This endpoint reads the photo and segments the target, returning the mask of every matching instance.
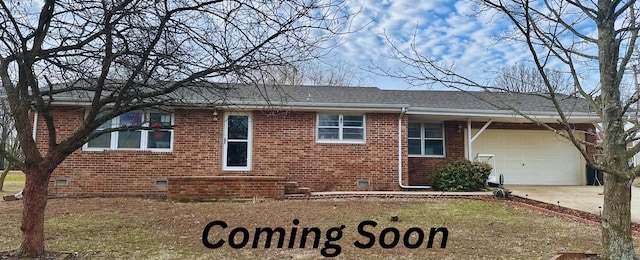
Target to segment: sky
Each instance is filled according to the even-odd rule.
[[[411,44],[415,42],[418,49],[424,54],[448,62],[455,63],[462,75],[474,75],[476,79],[484,80],[493,77],[494,72],[505,66],[513,65],[517,62],[526,59],[528,55],[513,43],[507,43],[498,39],[499,34],[505,31],[507,23],[498,21],[493,17],[485,15],[475,15],[476,8],[470,1],[462,0],[344,0],[349,2],[350,13],[356,13],[350,26],[351,33],[339,37],[340,45],[327,54],[323,59],[323,63],[328,64],[345,63],[351,65],[362,81],[354,84],[390,89],[403,89],[416,88],[399,79],[375,75],[366,70],[376,66],[386,69],[395,69],[401,66],[398,62],[388,57],[391,51],[390,40],[403,50],[409,50]],[[42,0],[30,2],[33,7],[42,7]]]
[[[384,89],[445,89],[436,85],[412,86],[403,80],[377,75],[370,72],[375,67],[391,70],[402,68],[402,63],[388,56],[393,52],[390,40],[402,51],[409,52],[413,43],[421,54],[449,64],[454,64],[458,73],[484,84],[490,83],[496,72],[507,66],[531,63],[531,56],[523,44],[501,38],[501,36],[510,31],[511,24],[500,15],[483,12],[478,13],[478,7],[468,0],[344,0],[349,2],[350,13],[355,13],[350,28],[351,33],[341,35],[337,40],[341,43],[322,58],[324,64],[350,64],[358,78],[357,85],[378,87]],[[589,78],[585,82],[597,82],[596,73],[587,72]],[[39,6],[39,1],[35,1],[33,6]],[[588,34],[595,33],[595,30],[588,30]]]
[[[365,79],[362,85],[378,87],[384,89],[411,89],[428,88],[437,89],[442,87],[434,86],[413,87],[403,80],[380,76],[367,72],[367,68],[377,66],[389,69],[399,68],[401,64],[397,61],[388,57],[392,50],[387,38],[404,50],[409,50],[413,41],[422,54],[449,63],[453,63],[461,74],[469,76],[484,83],[492,78],[495,72],[506,66],[531,59],[524,47],[512,41],[499,40],[499,36],[507,30],[509,23],[489,14],[476,15],[477,7],[467,1],[443,0],[418,1],[412,0],[364,0],[351,5],[352,10],[360,10],[354,19],[352,28],[357,30],[341,38],[341,45],[331,51],[325,59],[327,63],[343,61],[360,69],[357,73],[362,73]]]

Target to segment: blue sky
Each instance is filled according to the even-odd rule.
[[[363,28],[342,38],[342,45],[332,51],[326,59],[328,63],[334,60],[341,60],[361,68],[367,68],[375,65],[386,68],[397,68],[401,65],[396,61],[386,57],[392,49],[384,36],[385,35],[403,50],[410,50],[410,44],[415,41],[417,47],[423,55],[433,57],[440,60],[455,64],[459,72],[482,82],[490,79],[496,71],[505,66],[509,66],[530,59],[526,49],[514,42],[499,40],[500,34],[505,32],[509,23],[489,14],[476,15],[477,8],[467,1],[443,0],[418,1],[412,0],[364,0],[353,5],[353,10],[363,8],[355,18],[353,28]],[[366,80],[362,83],[367,86],[374,86],[385,89],[407,89],[411,86],[402,80],[378,76],[361,71]]]
[[[392,70],[401,67],[400,62],[387,57],[391,52],[391,47],[386,38],[390,39],[397,46],[405,52],[411,51],[411,44],[415,43],[417,48],[423,55],[455,65],[459,73],[482,83],[489,83],[496,72],[507,66],[511,66],[520,63],[530,63],[531,57],[524,45],[515,42],[500,39],[501,35],[509,31],[510,22],[505,20],[502,16],[489,13],[478,13],[478,7],[469,1],[463,0],[350,0],[350,12],[357,13],[351,24],[352,33],[340,36],[341,44],[324,57],[323,62],[329,64],[345,63],[351,65],[363,80],[355,84],[378,87],[384,89],[425,89],[431,86],[413,87],[403,80],[375,75],[365,70],[375,66]],[[585,70],[586,82],[597,82],[597,73]],[[594,28],[582,28],[583,32],[588,35],[595,33]],[[33,1],[33,6],[39,6],[41,1]],[[431,88],[443,88],[437,86]]]

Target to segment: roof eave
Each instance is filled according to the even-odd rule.
[[[511,110],[491,110],[469,109],[436,108],[412,107],[408,104],[386,104],[364,103],[337,103],[315,102],[272,102],[260,101],[256,102],[242,101],[232,101],[225,104],[218,104],[201,101],[195,101],[188,104],[180,105],[184,107],[202,108],[221,107],[233,109],[247,109],[252,110],[265,109],[288,110],[315,111],[341,111],[364,112],[400,112],[403,108],[407,110],[407,114],[412,115],[435,116],[444,116],[474,118],[496,118],[523,119],[525,118]],[[572,121],[591,122],[598,122],[601,120],[594,112],[570,112],[567,117]],[[553,111],[522,111],[522,113],[527,115],[532,118],[543,120],[556,120],[560,119],[559,115]],[[91,101],[71,100],[57,100],[51,104],[62,106],[91,106]]]
[[[385,104],[363,103],[335,103],[313,102],[273,102],[259,101],[255,102],[243,101],[232,101],[224,103],[213,103],[202,100],[197,100],[184,104],[173,104],[177,107],[209,108],[214,107],[219,107],[235,109],[266,109],[297,110],[318,111],[322,110],[333,111],[350,111],[373,112],[400,112],[404,108],[411,106],[407,104]],[[51,103],[54,105],[61,106],[90,106],[92,102],[71,99],[65,100],[59,99]]]
[[[233,107],[245,109],[271,109],[294,110],[319,111],[325,110],[328,111],[342,111],[387,112],[400,112],[404,108],[410,107],[408,104],[385,104],[363,103],[335,103],[313,102],[251,102],[241,101],[239,102],[228,102],[232,105],[228,105],[228,107]]]
[[[407,114],[412,115],[437,116],[452,116],[464,118],[489,118],[522,119],[529,120],[512,110],[489,110],[467,109],[454,109],[432,108],[412,108],[407,111]],[[600,118],[595,112],[575,112],[565,113],[570,122],[598,122],[602,120]],[[561,119],[556,111],[521,111],[521,113],[526,115],[531,118],[536,120],[547,121],[552,120],[556,121]]]

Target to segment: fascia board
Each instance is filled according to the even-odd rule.
[[[175,104],[176,107],[210,108],[246,109],[271,109],[294,110],[316,111],[320,110],[333,111],[355,111],[388,112],[396,112],[400,113],[402,109],[410,106],[407,104],[381,104],[359,103],[324,103],[302,102],[232,102],[228,102],[228,104],[221,104],[209,103],[201,101],[197,101],[186,104]],[[62,100],[57,100],[52,103],[52,105],[63,106],[90,106],[91,102],[84,101]],[[171,106],[171,104],[166,105]]]
[[[262,102],[250,103],[246,102],[243,104],[231,102],[231,105],[225,106],[230,108],[251,109],[272,109],[293,110],[316,111],[322,110],[329,111],[360,111],[383,112],[395,112],[400,113],[403,108],[407,108],[409,104],[379,104],[357,103],[323,103],[301,102],[271,102],[273,103]]]
[[[91,102],[85,101],[78,101],[68,100],[60,101],[56,100],[51,103],[51,105],[58,106],[91,106],[92,104]]]
[[[484,117],[507,118],[525,118],[517,113],[507,110],[480,110],[458,109],[418,109],[412,108],[407,111],[407,114],[412,115],[427,115],[450,116],[473,117]],[[522,111],[522,114],[528,115],[530,117],[535,118],[558,119],[560,118],[557,112],[547,111]],[[566,113],[567,117],[574,119],[590,119],[599,121],[600,119],[595,113],[581,112],[572,112],[570,113]]]

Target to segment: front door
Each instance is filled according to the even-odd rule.
[[[224,134],[223,141],[224,145],[223,164],[223,170],[228,170],[247,171],[251,169],[251,146],[252,122],[250,116],[245,113],[226,113],[224,123]]]

